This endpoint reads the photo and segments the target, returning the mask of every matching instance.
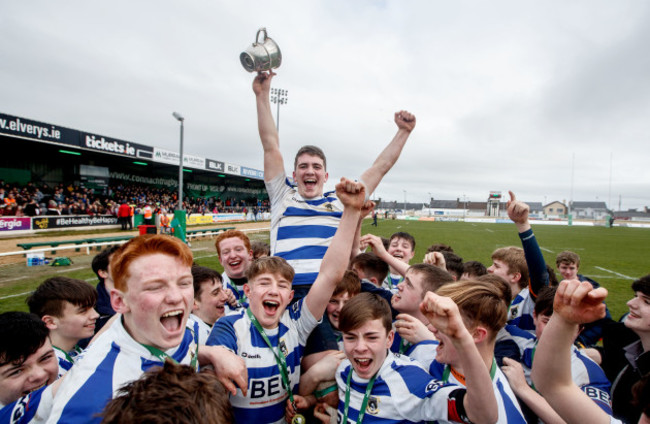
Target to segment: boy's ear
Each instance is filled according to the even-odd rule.
[[[518,283],[521,279],[521,273],[515,272],[511,274],[510,273],[512,281]]]
[[[58,325],[58,320],[56,317],[49,315],[44,315],[41,319],[49,330],[53,330],[57,329]]]
[[[488,331],[485,327],[479,326],[478,326],[471,332],[474,340],[475,344],[478,344],[486,340],[488,336]]]
[[[196,299],[194,299],[192,308],[192,312],[194,312],[198,310],[200,305],[199,304]]]
[[[130,307],[125,299],[125,294],[121,291],[116,289],[112,289],[110,294],[111,298],[111,305],[114,310],[118,313],[126,313],[131,311]]]
[[[102,279],[106,279],[108,276],[108,274],[107,270],[98,270],[97,273]]]
[[[387,337],[387,349],[390,349],[391,345],[392,346],[394,338],[394,330],[391,329],[388,334]]]
[[[251,289],[249,283],[245,283],[243,286],[243,289],[244,293],[248,299]]]

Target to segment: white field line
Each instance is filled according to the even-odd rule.
[[[209,255],[197,257],[193,258],[195,259],[199,259],[213,257],[218,256],[218,254],[214,253],[216,254]]]
[[[75,267],[77,268],[72,268],[62,269],[58,271],[55,272],[59,273],[64,273],[79,270],[88,268],[86,267]]]
[[[488,232],[493,233],[494,233],[494,231],[486,228],[485,230]]]
[[[0,297],[0,300],[16,297],[17,297],[25,295],[32,293],[33,292],[24,292],[26,293],[22,293],[11,295]]]
[[[547,252],[552,253],[554,252],[551,250],[540,246],[540,249]]]
[[[597,266],[594,267],[600,270],[614,274],[622,278],[630,280],[635,280],[635,278],[619,273],[614,271],[610,270]]]
[[[195,251],[199,251],[211,249],[207,247],[203,247],[201,248],[193,248],[190,250]]]
[[[28,278],[27,276],[22,276],[20,277],[12,278],[0,281],[0,282],[4,283],[5,282],[15,281]]]

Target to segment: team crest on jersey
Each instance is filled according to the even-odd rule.
[[[333,207],[331,203],[326,203],[322,206],[329,211],[333,211]]]
[[[278,346],[281,353],[286,357],[288,357],[289,353],[284,340],[281,340]]]
[[[377,415],[379,412],[379,405],[380,401],[379,398],[378,398],[374,396],[370,396],[368,400],[368,402],[366,410],[369,414],[373,415]]]
[[[11,414],[10,423],[16,423],[20,422],[21,418],[25,415],[27,407],[31,394],[29,394],[21,398],[17,401],[15,406]]]
[[[292,306],[292,309],[294,313],[298,313],[300,309],[300,304],[299,302],[295,302]]]
[[[517,315],[518,310],[519,306],[515,306],[510,309],[510,315],[511,319],[515,318]]]

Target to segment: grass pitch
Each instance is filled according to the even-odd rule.
[[[625,304],[633,295],[630,286],[633,280],[650,273],[648,262],[650,255],[650,229],[617,227],[611,228],[598,227],[537,225],[533,224],[533,229],[548,264],[554,266],[557,253],[568,249],[581,255],[580,273],[597,281],[610,292],[607,303],[615,320],[628,310]],[[416,238],[416,255],[412,262],[421,261],[429,245],[436,243],[449,244],[465,260],[477,260],[489,267],[491,254],[496,248],[510,245],[521,246],[515,224],[485,224],[481,223],[381,220],[377,228],[370,226],[371,221],[366,219],[361,232],[387,237],[398,231],[406,231]],[[93,255],[74,257],[74,264],[69,267],[53,267],[47,266],[27,267],[23,264],[3,266],[0,270],[0,312],[15,310],[26,310],[25,299],[30,291],[47,278],[56,275],[64,275],[93,283],[97,281],[89,266]],[[191,241],[196,263],[222,271],[211,238]],[[268,232],[249,234],[252,239],[268,240]]]

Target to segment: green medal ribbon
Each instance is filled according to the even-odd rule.
[[[153,356],[157,357],[160,361],[164,363],[166,359],[170,359],[173,363],[178,364],[178,362],[172,357],[163,351],[155,347],[141,343],[141,345],[149,351]],[[195,352],[191,360],[190,365],[192,369],[196,370],[198,357],[198,343],[194,342],[196,347]]]
[[[73,358],[69,355],[69,353],[60,348],[56,346],[52,345],[53,348],[59,351],[64,354],[65,358],[71,363],[75,363],[74,362]],[[77,346],[74,347],[77,348]]]
[[[404,339],[401,339],[399,350],[399,354],[403,354],[411,347],[411,343]]]
[[[379,371],[375,373],[369,381],[367,386],[356,423],[361,424],[366,410],[368,401],[376,378]],[[348,413],[350,397],[352,373],[354,372],[352,365],[350,365],[350,371],[347,378],[347,382],[345,395],[344,412],[343,420],[340,422],[343,424],[348,424]]]
[[[295,403],[289,380],[289,374],[287,365],[284,356],[278,354],[271,343],[261,325],[251,311],[250,307],[246,309],[246,313],[258,332],[272,352],[273,353],[277,363],[283,383],[288,394],[290,401],[295,409]]]

